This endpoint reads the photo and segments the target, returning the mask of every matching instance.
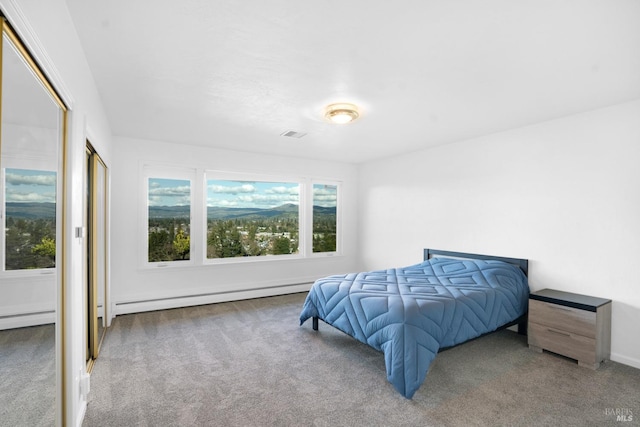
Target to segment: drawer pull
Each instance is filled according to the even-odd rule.
[[[551,329],[548,328],[547,331],[555,334],[560,335],[571,338],[571,334],[558,331]]]
[[[559,306],[554,304],[550,304],[549,307],[556,310],[567,311],[572,312],[570,311],[574,311],[570,308],[564,307],[563,306]]]

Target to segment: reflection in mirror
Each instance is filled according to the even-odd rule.
[[[5,271],[47,268],[55,268],[56,210],[56,172],[27,169],[15,169],[5,168]]]
[[[97,323],[98,329],[98,351],[106,330],[108,314],[107,311],[106,289],[107,273],[107,254],[106,250],[107,228],[107,168],[99,157],[94,152],[95,177],[96,181],[95,192],[95,198],[96,214],[94,215],[96,226],[95,234],[96,238],[95,252],[96,258],[94,261],[96,264],[97,311],[98,319]]]
[[[61,265],[60,259],[56,259],[61,234],[60,225],[61,188],[58,153],[63,143],[65,113],[62,104],[51,95],[10,29],[2,22],[1,102],[0,159],[0,208],[2,212],[0,223],[1,255],[0,286],[0,405],[3,425],[56,425],[56,348],[57,264]]]
[[[87,177],[85,219],[85,226],[88,231],[87,236],[86,258],[87,262],[85,294],[86,304],[87,343],[86,350],[87,372],[91,372],[99,353],[99,349],[106,330],[107,309],[106,302],[106,267],[107,263],[106,252],[107,177],[107,170],[104,164],[89,142],[87,142],[86,155]]]

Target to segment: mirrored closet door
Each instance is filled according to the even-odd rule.
[[[106,333],[108,314],[106,287],[107,279],[107,198],[108,192],[107,167],[89,142],[87,140],[86,151],[86,184],[85,217],[84,221],[87,232],[86,246],[85,283],[85,314],[87,329],[85,353],[87,364],[87,371],[91,372],[94,363],[98,356],[101,343]]]
[[[56,345],[60,348],[64,339],[63,329],[59,322],[62,306],[62,262],[64,250],[62,243],[63,205],[63,173],[66,124],[66,108],[34,61],[5,20],[0,16],[2,39],[0,63],[0,282],[0,405],[3,425],[55,425],[60,415],[61,402],[56,400],[56,395],[62,396],[62,385],[56,374],[61,361],[56,360]]]

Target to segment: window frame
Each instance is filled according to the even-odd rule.
[[[269,262],[294,262],[343,256],[343,222],[342,218],[343,190],[343,181],[290,174],[277,174],[245,172],[144,162],[140,162],[140,204],[139,225],[141,239],[138,250],[141,268],[145,270],[154,270],[158,268],[183,268]],[[297,184],[299,189],[298,212],[298,253],[277,255],[218,258],[207,258],[208,222],[207,214],[208,184],[210,180],[240,181]],[[190,260],[160,261],[150,262],[148,256],[149,220],[149,179],[172,179],[189,181],[190,189]],[[329,185],[337,187],[336,208],[336,252],[313,252],[313,185]]]
[[[3,163],[0,172],[0,209],[1,213],[0,236],[0,245],[2,245],[0,276],[5,277],[27,278],[28,277],[41,277],[51,275],[56,275],[61,258],[59,253],[60,247],[58,243],[60,236],[58,230],[58,221],[61,214],[60,207],[61,198],[60,193],[61,186],[60,181],[61,177],[57,168],[57,163],[52,163],[50,159],[43,158],[34,153],[30,153],[19,158],[10,154],[3,157]],[[7,219],[6,204],[7,199],[6,194],[6,173],[7,169],[11,170],[14,169],[36,171],[51,172],[55,173],[56,179],[56,183],[55,187],[56,195],[55,201],[56,207],[56,216],[55,220],[56,230],[56,258],[54,267],[42,268],[33,268],[10,270],[6,270],[6,223]]]
[[[205,169],[203,175],[202,227],[203,229],[202,256],[201,258],[203,265],[235,264],[240,263],[281,261],[305,259],[307,250],[306,237],[303,226],[306,222],[305,206],[306,196],[305,179],[300,177],[290,176],[233,172],[210,169]],[[208,181],[215,180],[245,182],[257,182],[274,183],[297,184],[299,189],[298,198],[298,253],[294,254],[286,254],[261,256],[232,257],[224,258],[207,258],[208,242],[208,219],[207,215],[208,205]]]
[[[143,268],[147,269],[168,268],[182,268],[197,265],[196,261],[198,256],[196,249],[198,247],[194,241],[194,235],[200,234],[199,227],[193,227],[198,224],[194,219],[194,201],[197,190],[196,186],[197,180],[197,170],[193,168],[145,164],[142,167],[142,182],[141,213],[140,217],[141,223],[141,235],[145,237],[141,239],[139,251]],[[159,179],[180,180],[189,182],[189,207],[190,251],[188,260],[156,261],[149,261],[149,183],[150,179]]]
[[[341,256],[343,252],[342,235],[342,213],[341,209],[342,203],[342,183],[338,181],[313,179],[310,182],[310,211],[311,209],[309,224],[309,241],[310,239],[309,253],[311,257],[328,257]],[[315,185],[321,185],[336,186],[336,250],[329,252],[313,252],[313,227],[314,223],[313,214],[313,206],[314,196],[313,191]]]

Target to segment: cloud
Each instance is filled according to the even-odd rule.
[[[297,185],[293,187],[278,186],[280,187],[273,187],[271,188],[266,190],[265,193],[270,194],[277,194],[298,195],[299,193],[299,188]]]
[[[327,207],[335,207],[337,204],[337,188],[334,186],[314,186],[313,191],[313,204],[322,206]]]
[[[273,202],[278,202],[285,203],[283,202],[292,203],[297,203],[298,199],[297,194],[260,194],[255,196],[254,197],[254,202],[266,202],[264,203]]]
[[[257,190],[255,186],[249,183],[245,183],[241,185],[231,186],[215,185],[209,185],[209,190],[214,193],[223,194],[229,194],[233,195],[247,193],[255,193]]]
[[[22,202],[45,203],[56,203],[56,193],[46,193],[24,192],[20,192],[13,190],[7,189],[6,194],[6,202]]]
[[[277,183],[261,182],[256,185],[256,182],[240,181],[209,181],[212,183],[208,185],[208,206],[231,207],[239,207],[270,208],[290,203],[299,204],[299,185],[290,186],[276,182]],[[231,185],[223,185],[228,182]]]
[[[49,186],[56,186],[56,174],[30,175],[19,174],[13,173],[7,173],[5,178],[7,185],[11,185],[15,186],[24,185]]]
[[[182,198],[190,196],[190,186],[179,186],[175,187],[158,187],[149,189],[149,195],[150,199],[153,197],[182,197]]]

